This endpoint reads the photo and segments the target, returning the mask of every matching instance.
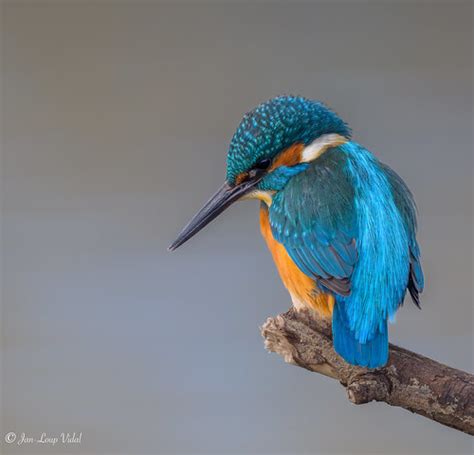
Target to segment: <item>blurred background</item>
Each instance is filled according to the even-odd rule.
[[[87,1],[7,1],[2,3],[2,281],[2,441],[7,431],[37,438],[82,431],[81,444],[2,444],[3,453],[171,454],[330,453],[426,454],[471,453],[470,437],[405,411],[376,403],[357,407],[349,403],[342,388],[333,380],[284,364],[281,358],[264,350],[258,329],[267,317],[286,310],[291,304],[258,231],[257,202],[239,203],[188,244],[171,255],[165,249],[186,221],[224,179],[227,145],[242,115],[259,103],[278,94],[299,94],[327,102],[353,127],[354,137],[397,171],[414,191],[420,212],[420,240],[427,283],[422,312],[407,301],[390,333],[393,342],[470,372],[473,358],[472,218],[472,2],[443,2],[186,3]]]

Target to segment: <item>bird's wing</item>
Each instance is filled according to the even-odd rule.
[[[424,287],[424,277],[421,265],[420,256],[420,250],[416,238],[417,225],[416,218],[416,206],[412,195],[409,189],[399,175],[389,167],[381,163],[380,165],[384,170],[390,183],[394,197],[395,203],[402,217],[409,236],[410,250],[410,267],[408,285],[408,289],[414,303],[419,307],[420,303],[419,296],[422,292]]]
[[[343,166],[337,161],[343,158],[336,153],[318,158],[317,165],[313,164],[305,171],[292,178],[285,188],[274,196],[270,211],[270,223],[274,238],[283,245],[292,259],[303,272],[314,279],[325,288],[339,295],[346,296],[351,293],[351,276],[357,259],[356,240],[356,221],[354,203],[354,188],[343,171]]]

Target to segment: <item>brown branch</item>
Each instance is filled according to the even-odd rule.
[[[346,389],[348,398],[352,403],[361,404],[373,401],[381,401],[393,406],[398,406],[474,436],[474,376],[462,371],[446,366],[421,355],[390,344],[390,358],[386,367],[374,370],[353,366],[347,363],[333,351],[330,325],[326,321],[318,319],[308,311],[297,311],[291,308],[288,312],[267,320],[261,329],[261,333],[265,340],[265,347],[270,351],[280,354],[286,362],[337,379]]]

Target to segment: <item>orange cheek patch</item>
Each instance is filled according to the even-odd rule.
[[[239,174],[238,174],[235,180],[235,183],[238,185],[244,181],[248,178],[248,174],[247,172],[243,172]]]
[[[295,165],[301,163],[302,159],[302,155],[305,145],[301,143],[296,143],[281,152],[275,159],[272,164],[269,168],[267,172],[270,172],[281,166],[286,166],[290,167]],[[235,180],[235,182],[237,185],[245,181],[248,177],[248,172],[243,172],[238,174]]]
[[[269,170],[273,170],[281,166],[286,166],[290,167],[300,163],[302,158],[302,152],[305,147],[305,145],[301,143],[296,143],[291,146],[280,153],[276,158],[272,164]]]

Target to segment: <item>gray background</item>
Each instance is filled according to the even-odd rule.
[[[190,4],[10,1],[2,7],[3,221],[2,430],[39,437],[41,433],[83,432],[81,446],[2,445],[4,453],[345,453],[470,453],[470,437],[401,410],[378,404],[356,407],[348,403],[340,386],[332,380],[284,364],[279,357],[265,353],[257,328],[267,317],[287,309],[290,302],[257,229],[257,203],[240,203],[174,255],[165,249],[186,220],[224,179],[226,147],[243,113],[265,99],[286,92],[324,100],[352,125],[355,138],[400,173],[415,193],[420,212],[420,236],[427,281],[422,312],[407,302],[391,331],[391,340],[458,368],[472,370],[472,7],[470,2],[328,3]]]

